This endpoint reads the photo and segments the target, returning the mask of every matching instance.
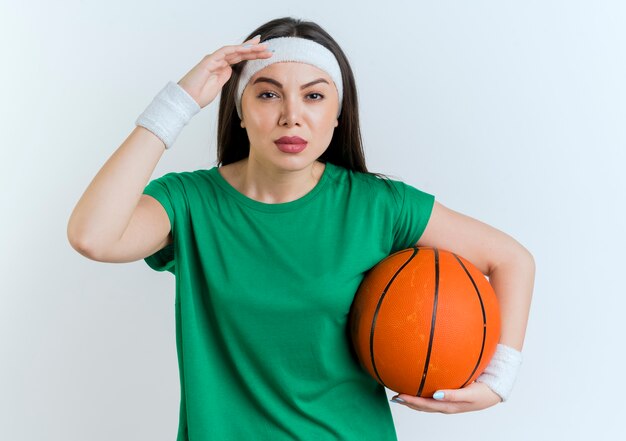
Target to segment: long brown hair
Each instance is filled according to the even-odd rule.
[[[256,35],[261,35],[261,42],[280,37],[295,36],[312,40],[322,45],[331,51],[337,60],[341,70],[343,86],[343,100],[338,125],[335,129],[329,147],[318,159],[322,163],[330,162],[348,169],[381,177],[385,175],[368,172],[365,161],[359,122],[358,102],[354,76],[346,56],[335,40],[318,24],[290,17],[284,17],[269,21],[251,32],[244,42]],[[232,66],[233,71],[231,77],[222,89],[218,114],[218,140],[217,145],[218,165],[226,165],[248,157],[249,153],[249,140],[245,129],[241,127],[235,104],[235,94],[245,60]]]

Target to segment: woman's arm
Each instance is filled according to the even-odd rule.
[[[512,237],[501,231],[477,220],[452,210],[435,202],[429,222],[422,236],[416,245],[434,247],[453,252],[467,259],[488,277],[498,299],[501,313],[501,330],[500,343],[521,351],[524,340],[535,278],[535,264],[531,253]],[[487,408],[501,401],[500,397],[483,383],[475,382],[461,389],[444,391],[443,399],[424,398],[403,394],[395,396],[403,400],[402,404],[415,410],[431,412],[453,413],[473,411]]]
[[[243,60],[270,58],[272,54],[264,44],[259,44],[260,34],[242,44],[225,46],[206,56],[180,80],[174,88],[165,88],[149,106],[149,115],[141,114],[142,123],[138,125],[98,172],[77,203],[68,222],[67,233],[70,244],[82,254],[95,260],[111,262],[128,262],[147,256],[171,242],[170,223],[164,208],[153,198],[143,195],[143,191],[165,150],[173,142],[184,123],[202,108],[212,102],[233,73],[231,66]],[[182,96],[178,89],[183,89]]]
[[[499,301],[502,324],[500,342],[521,351],[525,335],[534,283],[535,271],[534,259],[529,251],[512,237],[501,231],[477,220],[452,210],[435,201],[429,222],[417,245],[435,247],[453,252],[465,258],[475,265],[483,274],[487,275]]]
[[[116,248],[127,229],[140,200],[144,188],[165,150],[165,145],[158,137],[143,127],[137,126],[122,144],[107,161],[92,180],[75,207],[68,222],[67,235],[72,247],[84,255],[95,260],[108,261],[106,253]],[[162,242],[169,235],[169,221],[162,208],[152,208],[152,212],[161,215],[158,219],[153,221],[149,216],[143,226],[146,231],[144,235],[150,242],[149,246]]]

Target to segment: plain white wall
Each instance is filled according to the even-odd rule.
[[[420,413],[390,402],[400,440],[435,440],[622,439],[623,382],[624,284],[626,125],[626,5],[619,1],[462,1],[361,3],[332,1],[298,2],[89,1],[1,1],[0,12],[0,122],[1,126],[0,207],[0,438],[4,440],[174,440],[178,421],[179,389],[174,330],[174,277],[153,272],[141,261],[123,265],[92,262],[75,253],[66,240],[66,225],[72,209],[94,175],[135,126],[133,122],[168,80],[178,80],[205,55],[226,44],[238,44],[249,32],[269,19],[290,15],[318,22],[335,37],[350,59],[357,80],[365,146],[370,170],[390,174],[435,195],[443,204],[495,226],[516,238],[534,254],[538,270],[523,365],[510,401],[484,411],[452,416]],[[158,165],[153,178],[166,173],[214,166],[217,101],[196,115]],[[237,401],[223,402],[237,412]]]

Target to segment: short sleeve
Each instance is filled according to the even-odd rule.
[[[156,271],[168,271],[174,274],[175,266],[175,244],[176,240],[175,229],[176,216],[175,215],[175,209],[176,199],[175,194],[176,184],[173,179],[175,174],[171,173],[151,181],[145,188],[143,193],[154,198],[162,205],[166,212],[170,222],[172,234],[175,241],[152,255],[145,258],[144,260],[150,267]]]
[[[416,244],[426,228],[434,205],[435,197],[408,184],[398,181],[389,181],[395,186],[401,196],[399,199],[400,205],[400,210],[394,226],[393,235],[393,252],[412,247]]]

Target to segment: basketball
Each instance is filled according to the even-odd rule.
[[[486,277],[469,261],[451,252],[429,247],[414,247],[391,254],[367,272],[356,293],[349,314],[349,327],[352,344],[361,365],[376,381],[395,392],[430,398],[438,389],[457,389],[473,382],[488,364],[496,349],[500,334],[500,314],[495,293]]]

